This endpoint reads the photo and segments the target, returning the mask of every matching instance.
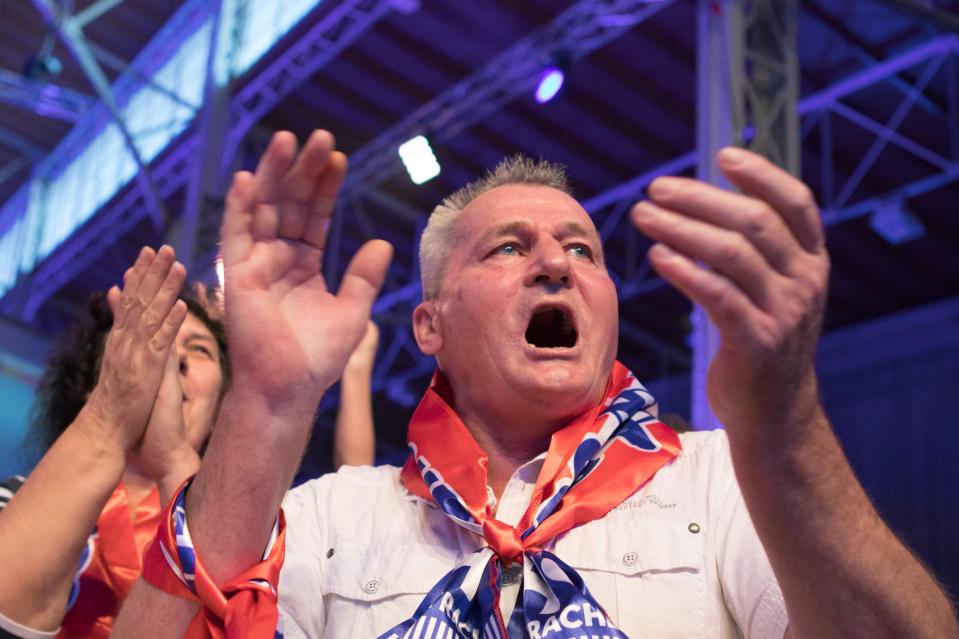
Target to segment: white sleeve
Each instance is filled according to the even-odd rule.
[[[715,528],[721,536],[717,544],[718,572],[727,609],[747,639],[782,639],[788,625],[784,599],[765,552],[750,518],[733,470],[727,439],[724,432],[715,434],[715,466],[710,491],[710,502],[714,507]]]
[[[59,628],[54,631],[41,631],[24,626],[12,620],[0,613],[0,630],[22,639],[50,639],[55,637],[59,632]]]
[[[301,485],[287,493],[283,503],[283,508],[286,520],[286,552],[278,586],[280,619],[280,630],[286,639],[297,639],[301,637],[319,637],[323,635],[325,624],[324,602],[322,597],[323,567],[326,562],[319,556],[327,552],[327,523],[329,508],[330,476],[324,476]]]

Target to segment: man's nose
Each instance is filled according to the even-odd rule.
[[[527,285],[544,284],[551,285],[568,286],[570,281],[570,266],[569,257],[561,243],[555,240],[551,239],[538,243],[534,250],[527,279]]]

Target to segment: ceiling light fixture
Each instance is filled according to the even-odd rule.
[[[418,135],[399,146],[398,152],[411,179],[417,185],[422,184],[438,175],[442,169],[425,135]]]
[[[552,55],[548,64],[544,67],[539,76],[534,96],[537,102],[544,104],[555,98],[563,88],[569,68],[569,63],[568,56],[563,53],[557,53]]]
[[[553,99],[560,91],[565,81],[565,73],[560,67],[551,65],[543,69],[540,75],[535,92],[535,97],[536,101],[542,104],[546,103]]]

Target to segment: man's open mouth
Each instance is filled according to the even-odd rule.
[[[546,307],[536,311],[532,316],[525,335],[527,342],[537,348],[570,348],[576,345],[578,335],[569,312],[563,309],[552,307]]]

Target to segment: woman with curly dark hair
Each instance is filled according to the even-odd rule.
[[[37,385],[34,406],[31,416],[31,426],[24,443],[26,455],[45,453],[74,420],[87,400],[97,380],[105,342],[113,322],[113,316],[105,293],[95,293],[88,299],[86,316],[70,328],[58,341],[57,348],[48,360],[45,370]],[[225,328],[207,301],[186,293],[179,297],[187,306],[188,314],[201,322],[215,340],[220,355],[219,360],[222,378],[228,381],[230,374]],[[228,386],[224,383],[221,396]]]
[[[155,251],[146,247],[124,277],[123,291],[116,287],[91,301],[89,323],[74,330],[50,361],[40,385],[31,441],[45,453],[28,479],[16,478],[5,483],[10,504],[0,503],[0,561],[4,576],[0,581],[0,637],[107,637],[120,605],[140,571],[140,554],[155,532],[161,504],[199,465],[199,453],[209,436],[230,377],[224,327],[196,300],[177,298],[187,273],[168,246]]]

